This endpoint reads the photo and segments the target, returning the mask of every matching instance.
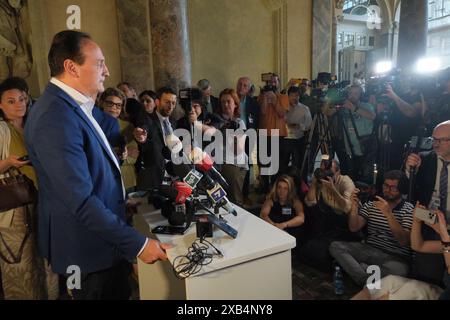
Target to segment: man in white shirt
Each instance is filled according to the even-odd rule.
[[[102,130],[92,115],[94,104],[93,97],[104,90],[104,80],[109,74],[101,49],[88,34],[76,31],[62,31],[54,36],[48,57],[52,79],[41,97],[30,112],[25,129],[25,138],[28,151],[39,180],[39,249],[42,256],[48,259],[54,272],[67,277],[72,275],[74,265],[81,273],[80,286],[71,287],[74,299],[128,299],[130,291],[128,284],[129,262],[139,258],[145,263],[153,263],[160,259],[168,259],[165,252],[170,246],[148,239],[126,224],[124,191],[118,162]]]
[[[305,151],[306,143],[306,139],[305,132],[309,130],[312,123],[312,119],[310,111],[308,107],[300,103],[300,99],[301,91],[299,87],[293,86],[288,89],[289,103],[289,108],[285,116],[285,120],[287,127],[287,135],[284,139],[281,150],[281,171],[284,175],[288,173],[288,167],[290,162],[292,163],[292,167],[300,169],[303,156]]]

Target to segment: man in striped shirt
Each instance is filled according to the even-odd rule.
[[[408,276],[411,255],[410,242],[410,231],[412,226],[414,206],[402,199],[402,194],[407,193],[407,181],[404,173],[397,170],[386,172],[384,177],[383,192],[383,198],[378,196],[375,201],[370,201],[359,208],[359,201],[357,197],[357,191],[352,194],[352,208],[349,215],[348,223],[350,231],[357,232],[367,226],[368,235],[365,243],[351,242],[333,242],[330,247],[330,253],[354,281],[361,285],[365,285],[368,277],[367,267],[371,265],[379,266],[381,271],[381,277],[392,275]]]

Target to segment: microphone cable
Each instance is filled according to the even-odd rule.
[[[212,243],[203,238],[201,239],[196,239],[188,249],[188,253],[185,255],[181,255],[176,257],[173,262],[173,268],[175,275],[178,279],[184,279],[196,274],[199,273],[203,266],[209,265],[212,261],[215,256],[223,257],[222,252],[215,247]],[[211,247],[215,249],[215,253],[209,253],[208,251]]]

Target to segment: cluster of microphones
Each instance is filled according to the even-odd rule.
[[[160,186],[159,190],[152,194],[151,200],[156,206],[161,208],[162,215],[168,219],[170,225],[177,226],[185,225],[187,229],[195,217],[195,214],[200,210],[206,211],[208,216],[213,216],[221,208],[237,217],[237,212],[232,203],[228,200],[226,190],[229,186],[227,182],[221,174],[215,169],[213,161],[209,155],[198,147],[191,148],[190,154],[186,155],[183,150],[183,146],[179,138],[172,134],[166,137],[166,144],[171,155],[171,159],[166,165],[166,171],[172,178],[171,183],[164,183]]]

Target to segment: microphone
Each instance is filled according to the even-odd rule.
[[[170,225],[178,226],[179,225],[187,224],[186,228],[189,226],[192,220],[193,210],[192,200],[188,198],[192,194],[192,189],[186,184],[182,182],[179,182],[172,185],[161,185],[159,192],[165,199],[161,205],[161,214],[168,219]]]
[[[173,186],[178,193],[176,197],[175,202],[180,203],[185,203],[187,198],[190,197],[193,191],[192,189],[187,183],[179,181],[175,181],[177,182],[174,182]]]
[[[161,194],[173,202],[177,204],[183,204],[185,203],[187,198],[192,194],[192,189],[190,186],[183,182],[178,181],[171,185],[161,185],[160,190]]]
[[[225,210],[234,215],[237,216],[237,211],[228,199],[226,195],[227,195],[225,191],[221,185],[212,179],[208,172],[204,172],[202,180],[199,184],[206,190],[206,192],[213,203],[219,207],[223,207]]]
[[[191,152],[190,157],[192,161],[196,166],[196,167],[200,172],[204,173],[208,172],[212,177],[220,183],[223,188],[228,189],[229,185],[225,179],[217,170],[213,165],[214,163],[210,156],[205,152],[203,152],[200,148],[196,147]]]
[[[176,153],[178,154],[183,148],[182,142],[181,141],[177,136],[172,133],[165,137],[165,141],[167,146],[172,153]]]

